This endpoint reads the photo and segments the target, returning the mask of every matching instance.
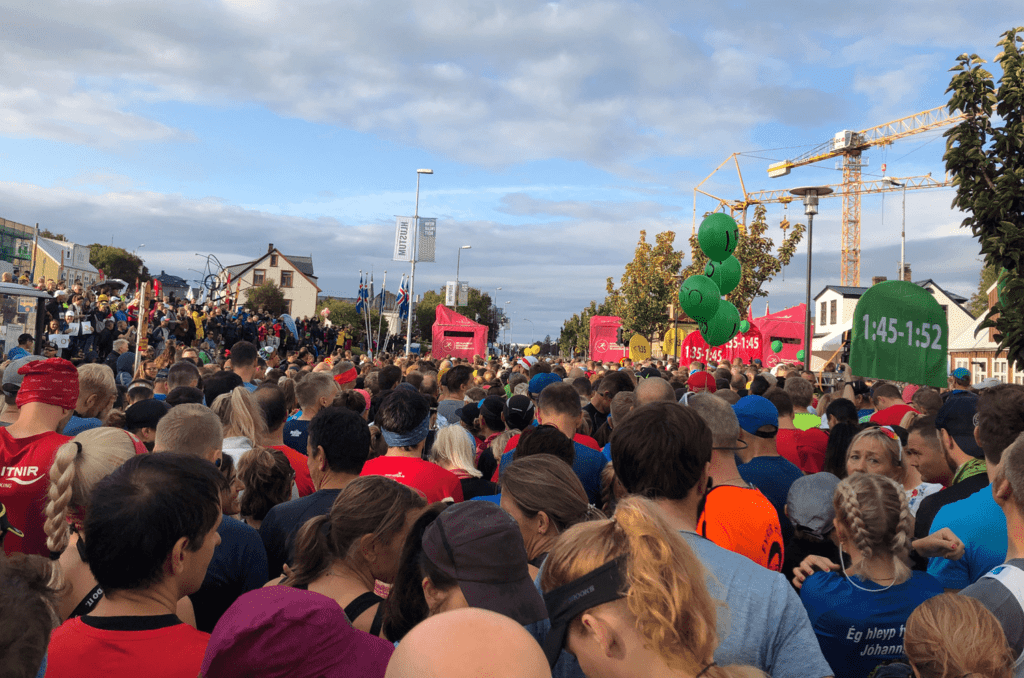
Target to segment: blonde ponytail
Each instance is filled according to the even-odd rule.
[[[87,500],[94,486],[124,462],[136,454],[135,446],[127,431],[108,427],[102,427],[85,431],[58,448],[49,472],[50,482],[46,507],[44,529],[47,536],[47,546],[50,551],[59,553],[66,549],[70,539],[68,518],[72,513],[83,514],[87,509]]]
[[[720,667],[712,663],[718,643],[716,602],[706,588],[707,572],[685,540],[663,520],[653,502],[638,496],[631,496],[620,500],[614,518],[580,523],[568,529],[551,550],[541,575],[541,589],[549,591],[580,578],[612,560],[625,556],[625,602],[646,648],[657,653],[670,668],[711,678],[763,678],[764,674],[757,669],[738,666]]]

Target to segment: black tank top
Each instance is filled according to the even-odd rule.
[[[344,609],[344,613],[351,623],[372,606],[385,601],[385,599],[372,592],[366,592],[355,598]],[[371,624],[370,635],[379,636],[382,628],[384,604],[380,604]],[[308,590],[308,585],[301,585],[293,587],[302,590]],[[288,580],[282,580],[281,584],[285,585]]]

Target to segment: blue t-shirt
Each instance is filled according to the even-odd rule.
[[[601,451],[606,463],[612,463],[611,454],[611,442],[607,442]]]
[[[209,634],[225,611],[243,594],[263,586],[269,580],[267,556],[265,548],[258,532],[243,521],[225,515],[218,530],[222,542],[216,547],[200,590],[190,596],[195,612],[197,628]]]
[[[739,664],[757,667],[775,678],[819,678],[833,674],[820,649],[804,606],[784,575],[764,568],[746,557],[720,547],[709,540],[690,532],[680,532],[708,571],[707,586],[712,597],[726,604],[718,610],[717,624],[720,643],[713,657],[719,665]]]
[[[960,590],[975,582],[994,567],[1002,563],[1006,557],[1008,542],[1005,515],[994,500],[990,486],[986,486],[966,498],[949,504],[940,509],[933,520],[930,528],[932,533],[944,527],[949,527],[965,546],[964,556],[959,561],[952,561],[941,558],[933,558],[929,561],[927,572],[939,580],[945,588]]]
[[[19,346],[16,346],[9,351],[8,350],[7,356],[8,360],[14,361],[27,356],[30,355],[29,353]]]
[[[285,444],[304,455],[307,455],[307,445],[309,420],[292,420],[285,423],[283,431],[283,439]]]
[[[97,418],[83,418],[76,415],[73,415],[62,431],[62,435],[74,437],[80,433],[91,429],[98,428],[103,426],[103,422]]]
[[[738,465],[740,476],[747,482],[753,485],[763,493],[774,506],[778,514],[784,543],[788,544],[793,539],[793,525],[784,512],[790,487],[795,480],[803,476],[803,472],[796,466],[781,456],[760,456],[752,458],[749,462]]]
[[[597,505],[601,504],[601,472],[606,463],[604,457],[601,452],[573,440],[575,451],[575,457],[573,465],[573,469],[583,486],[588,496],[590,503]],[[499,477],[502,470],[512,461],[515,448],[502,455],[499,467]]]
[[[924,601],[943,592],[942,584],[929,574],[915,571],[907,582],[887,588],[855,576],[856,584],[871,591],[860,590],[838,572],[818,572],[805,579],[800,594],[825,657],[833,669],[835,678],[864,678],[882,661],[902,658],[905,623],[912,612]]]
[[[249,382],[244,382],[243,385],[249,392],[255,392],[257,388],[257,385],[253,383]]]

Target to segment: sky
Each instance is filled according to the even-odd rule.
[[[0,217],[58,232],[79,243],[111,243],[140,254],[150,270],[198,280],[211,253],[225,265],[252,260],[274,243],[284,254],[311,255],[323,294],[354,297],[361,270],[373,272],[379,288],[385,270],[390,291],[409,264],[391,261],[396,217],[414,213],[417,168],[434,169],[420,184],[419,215],[437,218],[437,262],[417,265],[416,294],[455,279],[458,250],[464,244],[458,275],[510,310],[516,342],[557,336],[564,320],[605,295],[605,278],[620,279],[641,232],[675,231],[681,249],[697,218],[717,204],[692,190],[732,153],[739,152],[744,184],[750,191],[840,182],[835,160],[797,169],[786,178],[768,179],[767,163],[797,156],[845,129],[859,130],[947,103],[948,69],[963,51],[993,59],[999,34],[1020,21],[1019,0],[991,0],[980,5],[943,0],[845,3],[624,1],[548,2],[505,0],[483,2],[248,0],[152,2],[0,1]],[[980,249],[950,207],[952,190],[936,189],[906,195],[906,257],[915,275],[967,296],[977,289]],[[896,277],[903,196],[865,196],[862,203],[862,285],[875,275]],[[923,175],[944,176],[942,132],[927,132],[867,153],[866,177]],[[824,200],[814,223],[812,293],[839,282],[840,200]],[[806,240],[783,275],[765,286],[773,311],[804,300]],[[740,182],[731,163],[702,186],[716,196],[740,198]],[[769,223],[802,216],[799,205],[769,208]],[[763,315],[765,299],[758,299],[753,314]]]

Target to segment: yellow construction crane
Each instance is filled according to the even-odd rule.
[[[824,160],[842,156],[843,190],[841,261],[841,284],[845,286],[860,286],[860,197],[863,191],[853,189],[861,184],[862,151],[874,146],[885,146],[912,135],[959,123],[965,116],[961,113],[951,115],[945,105],[935,108],[857,132],[846,130],[836,133],[833,139],[792,160],[787,160],[769,165],[767,174],[773,178],[788,175],[792,168],[808,165]]]
[[[949,178],[939,181],[928,175],[901,178],[898,186],[883,179],[861,182],[861,153],[871,146],[885,146],[911,135],[955,124],[965,117],[959,113],[950,116],[946,107],[939,107],[857,132],[845,130],[836,134],[833,139],[820,145],[798,157],[769,165],[769,177],[787,176],[792,169],[839,156],[843,157],[843,183],[829,186],[835,191],[829,197],[843,197],[841,283],[846,286],[860,286],[860,196],[864,194],[946,187],[951,185]],[[745,226],[747,209],[752,205],[774,203],[787,204],[795,198],[786,190],[772,190],[747,193],[738,161],[739,153],[734,153],[727,158],[694,189],[694,230],[696,226],[696,197],[698,192],[719,202],[714,211],[725,208]],[[714,195],[702,189],[703,185],[731,160],[735,163],[743,196],[743,200],[731,200]]]

